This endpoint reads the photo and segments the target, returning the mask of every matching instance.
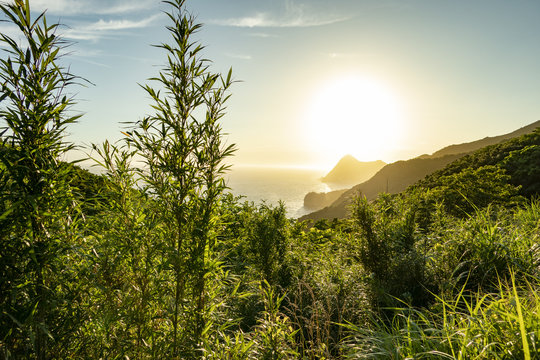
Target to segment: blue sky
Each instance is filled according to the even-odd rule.
[[[224,72],[232,66],[235,79],[242,80],[233,87],[224,127],[239,150],[234,160],[236,164],[290,165],[330,167],[346,152],[362,160],[382,159],[388,162],[432,152],[447,145],[505,133],[540,119],[540,73],[537,68],[540,54],[540,0],[490,0],[460,1],[426,0],[191,0],[186,4],[204,26],[198,36],[215,71]],[[119,139],[125,122],[136,121],[150,112],[148,98],[138,85],[157,74],[165,54],[149,45],[168,41],[166,30],[167,20],[162,12],[168,7],[156,0],[37,0],[30,3],[35,11],[47,10],[48,21],[61,21],[63,36],[75,42],[64,59],[73,72],[91,81],[95,85],[73,89],[78,100],[76,109],[84,113],[79,123],[70,129],[70,139],[79,144]],[[396,108],[395,115],[377,116],[378,108],[383,113],[389,108]],[[0,31],[14,33],[7,24],[1,24]],[[378,88],[385,94],[374,98]],[[338,89],[335,97],[328,89]],[[356,79],[352,84],[342,79]]]

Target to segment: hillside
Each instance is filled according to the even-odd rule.
[[[499,168],[503,170],[505,175],[509,177],[508,183],[519,188],[519,194],[529,198],[540,194],[540,127],[535,130],[528,134],[497,144],[485,147],[458,160],[453,162],[444,168],[433,173],[417,183],[416,187],[432,189],[440,187],[443,184],[450,178],[459,176],[469,170],[475,170],[490,166]]]
[[[516,151],[527,152],[522,156],[516,157],[504,167],[507,172],[513,171],[512,182],[516,185],[522,185],[522,194],[528,196],[538,190],[538,184],[533,180],[536,173],[535,167],[523,166],[524,159],[529,159],[533,164],[540,151],[537,147],[527,148],[524,144],[530,142],[534,145],[534,134],[538,134],[538,131],[531,133],[540,126],[540,120],[508,134],[495,137],[487,138],[469,143],[449,146],[438,151],[431,155],[425,155],[414,159],[388,164],[370,179],[350,189],[344,193],[331,205],[318,211],[306,215],[299,220],[314,220],[338,218],[343,218],[347,216],[348,212],[347,208],[352,196],[360,192],[369,200],[374,199],[381,191],[393,194],[400,192],[434,172],[434,177],[429,177],[422,183],[425,187],[436,178],[442,175],[449,175],[470,166],[476,168],[486,165],[492,165],[508,157],[510,151]],[[453,152],[462,150],[469,152],[455,154]],[[532,138],[523,137],[524,134],[531,134]],[[505,141],[509,139],[516,139],[516,141]],[[467,158],[473,151],[477,152]],[[455,161],[463,157],[463,161]],[[540,163],[539,159],[536,163]]]
[[[327,175],[322,178],[322,182],[329,183],[347,185],[352,185],[360,183],[367,180],[371,177],[378,171],[386,165],[386,163],[380,160],[369,162],[362,162],[350,155],[347,155],[342,158],[339,161],[331,171]]]
[[[333,203],[329,206],[323,209],[304,216],[299,220],[314,220],[338,218],[343,218],[347,216],[347,208],[353,195],[360,192],[369,200],[374,199],[380,192],[395,193],[401,192],[414,183],[422,179],[427,175],[442,168],[464,155],[462,154],[434,158],[422,159],[418,158],[404,161],[400,161],[387,165],[370,179],[360,184],[353,187],[345,192]]]
[[[456,144],[445,147],[437,151],[430,155],[421,155],[420,158],[432,158],[456,154],[472,152],[487,146],[492,145],[530,133],[540,126],[540,120],[507,134],[493,137],[488,137],[468,143]]]

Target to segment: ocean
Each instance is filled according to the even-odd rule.
[[[265,201],[266,204],[276,205],[280,200],[284,202],[289,217],[297,218],[302,216],[312,211],[303,207],[303,200],[305,195],[309,192],[326,192],[334,190],[327,185],[321,182],[320,178],[326,174],[321,170],[290,168],[264,167],[245,167],[234,167],[226,177],[228,185],[234,195],[240,195],[244,196],[243,200],[259,204]]]

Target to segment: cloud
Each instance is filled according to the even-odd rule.
[[[78,49],[69,53],[70,55],[75,57],[90,58],[94,58],[103,57],[104,53],[104,51],[100,49],[86,48],[82,47],[84,48],[79,47]]]
[[[156,7],[156,1],[150,0],[33,0],[31,4],[32,10],[41,12],[46,10],[50,14],[62,15],[91,14],[101,14],[105,15],[122,14],[138,11],[147,10]]]
[[[252,33],[248,35],[252,37],[267,38],[277,38],[278,36],[274,34],[271,34],[259,32],[254,32],[256,33]]]
[[[108,8],[103,8],[99,14],[115,14],[132,12],[150,9],[155,7],[155,1],[149,0],[142,0],[144,1],[138,0],[140,1],[129,1],[122,3],[117,4]]]
[[[102,38],[112,35],[115,31],[119,31],[146,27],[152,24],[161,14],[157,14],[152,16],[147,16],[141,20],[133,19],[133,15],[143,13],[147,14],[150,12],[155,14],[159,7],[159,2],[154,0],[32,0],[31,5],[32,11],[37,13],[47,11],[48,17],[55,16],[62,16],[60,22],[67,25],[61,27],[59,31],[64,38],[75,40],[97,41]],[[95,19],[102,16],[105,17],[93,22],[88,22],[88,19]],[[122,19],[118,19],[121,15]]]
[[[88,29],[92,31],[97,31],[120,30],[138,28],[143,28],[148,26],[157,19],[160,15],[154,15],[139,21],[125,20],[127,19],[117,20],[108,20],[106,21],[102,19],[88,26]]]
[[[40,12],[47,11],[47,13],[60,14],[66,15],[83,12],[88,6],[87,2],[83,0],[34,0],[31,4],[32,11]]]
[[[223,26],[242,27],[252,28],[259,27],[291,28],[296,27],[314,27],[328,25],[348,20],[348,17],[332,17],[328,18],[304,17],[293,17],[281,19],[274,17],[267,13],[259,13],[251,16],[240,18],[235,18],[220,20],[214,20],[210,23]]]
[[[273,24],[273,21],[269,19],[267,14],[259,13],[252,16],[240,18],[234,18],[222,20],[216,20],[211,22],[216,24],[225,26],[242,27],[257,27],[272,26],[271,23]]]
[[[77,59],[82,62],[100,67],[105,68],[111,68],[111,66],[107,64],[102,63],[97,61],[90,60],[90,58],[88,58],[80,56],[76,56]]]
[[[274,14],[267,12],[257,12],[252,15],[243,17],[209,21],[213,24],[224,26],[253,28],[266,27],[282,28],[303,27],[314,27],[328,25],[348,20],[351,17],[345,16],[339,16],[315,11],[304,5],[300,4],[296,4],[291,1],[286,1],[283,14]]]
[[[138,29],[148,27],[158,19],[163,14],[156,14],[139,20],[121,19],[111,19],[107,20],[101,19],[97,21],[89,23],[77,23],[73,25],[65,26],[61,26],[58,30],[58,32],[64,39],[77,40],[97,41],[105,37],[111,36],[116,32],[133,29]],[[16,26],[9,24],[10,25],[0,23],[0,32],[17,41],[22,41],[23,37],[20,31]]]
[[[111,35],[111,33],[117,31],[142,28],[147,27],[152,24],[155,20],[161,16],[160,13],[137,21],[125,19],[115,20],[105,20],[101,19],[93,23],[83,25],[79,25],[69,28],[61,34],[66,38],[74,40],[87,40],[96,41],[104,37]]]

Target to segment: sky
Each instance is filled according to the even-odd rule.
[[[212,71],[226,73],[231,67],[235,81],[223,125],[229,143],[236,143],[238,150],[231,162],[237,165],[312,167],[329,169],[344,155],[351,154],[361,161],[381,160],[391,162],[433,152],[445,146],[507,133],[540,119],[540,72],[537,67],[540,53],[540,1],[534,0],[241,0],[187,0],[187,8],[204,25],[195,38],[205,47],[204,56],[212,60]],[[151,113],[151,102],[140,85],[159,72],[166,59],[163,51],[150,45],[171,41],[166,30],[168,5],[154,0],[30,0],[31,6],[35,12],[47,10],[48,22],[62,22],[61,35],[74,42],[63,60],[72,72],[88,80],[90,85],[70,89],[77,101],[75,109],[85,115],[68,131],[70,140],[82,146],[121,139],[127,123],[136,121]],[[9,34],[17,34],[9,24],[0,23],[0,31]]]

